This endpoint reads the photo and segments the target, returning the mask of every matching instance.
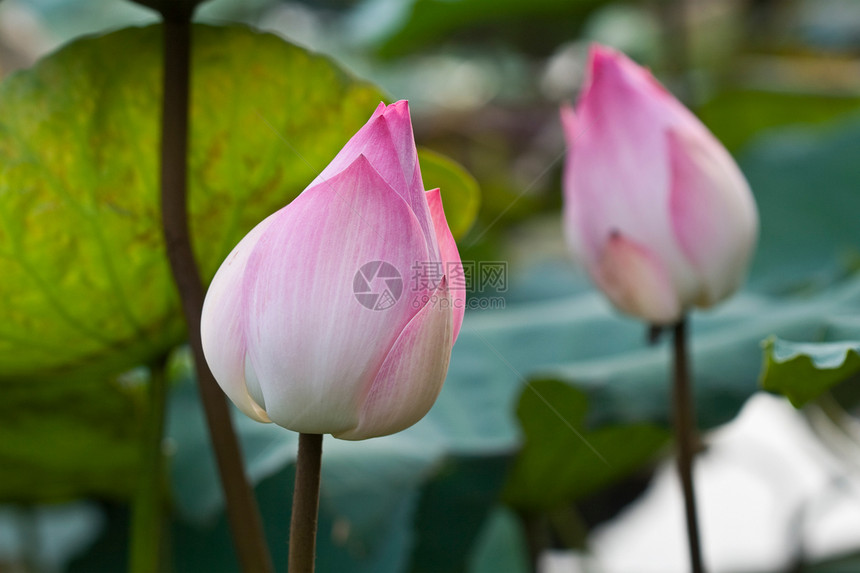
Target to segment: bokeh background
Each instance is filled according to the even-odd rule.
[[[355,444],[330,440],[325,445],[319,559],[320,572],[522,572],[529,571],[664,572],[686,570],[681,498],[672,470],[668,417],[668,356],[666,344],[648,345],[642,325],[613,313],[565,252],[560,216],[564,142],[557,114],[560,104],[573,102],[583,79],[588,46],[596,41],[619,48],[644,65],[689,105],[737,158],[759,202],[762,224],[760,247],[746,289],[725,306],[693,316],[693,359],[699,420],[705,432],[697,473],[706,561],[717,571],[860,571],[860,439],[856,375],[799,411],[782,397],[759,392],[763,340],[772,334],[798,341],[860,340],[860,2],[853,0],[390,0],[281,2],[270,0],[213,0],[199,8],[197,20],[217,26],[243,24],[331,57],[356,76],[377,84],[392,99],[410,99],[418,144],[456,159],[473,175],[481,191],[477,219],[459,241],[463,260],[505,263],[505,284],[474,293],[441,399],[424,421],[400,435]],[[0,572],[116,571],[125,569],[129,521],[128,495],[137,474],[134,446],[148,371],[137,369],[87,383],[54,372],[51,384],[7,372],[0,377]],[[169,508],[167,571],[237,571],[187,352],[180,345],[171,357],[167,437]],[[7,78],[78,37],[157,22],[154,12],[121,0],[1,0],[0,5],[0,76]],[[296,438],[289,431],[236,418],[277,566],[284,567]],[[281,147],[273,150],[293,162],[293,149]],[[273,108],[282,105],[275,91],[268,100]],[[314,107],[294,111],[314,118]]]

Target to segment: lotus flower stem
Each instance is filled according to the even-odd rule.
[[[300,433],[294,490],[290,531],[288,573],[314,573],[315,547],[318,517],[322,445],[323,435]]]
[[[193,353],[199,387],[226,501],[227,512],[242,571],[266,573],[272,571],[271,559],[265,542],[260,515],[245,474],[240,450],[225,398],[213,377],[203,355],[200,331],[200,321],[204,296],[204,290],[193,254],[188,225],[186,196],[191,36],[191,10],[164,10],[164,62],[161,161],[161,187],[162,217],[167,253],[188,328],[189,340]]]
[[[676,436],[678,469],[683,492],[691,567],[692,573],[703,573],[704,569],[702,559],[693,481],[692,468],[694,453],[698,440],[694,404],[692,398],[686,335],[686,317],[674,326],[674,351],[673,418]]]
[[[164,418],[167,390],[166,369],[166,359],[162,358],[151,367],[148,391],[148,410],[145,417],[143,434],[141,442],[140,470],[132,508],[131,539],[129,559],[129,573],[146,573],[162,569],[161,554],[163,511],[164,463],[162,448]]]

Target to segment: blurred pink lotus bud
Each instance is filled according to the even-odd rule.
[[[703,124],[646,71],[619,52],[598,45],[591,48],[586,82],[575,112],[567,106],[561,110],[568,151],[564,177],[564,220],[568,244],[592,278],[619,310],[656,324],[674,324],[691,306],[708,307],[731,295],[743,281],[756,242],[758,222],[756,205],[747,183],[734,160]]]
[[[219,269],[205,298],[201,327],[204,353],[214,376],[230,399],[248,416],[302,433],[329,433],[344,439],[363,439],[397,432],[411,426],[427,413],[441,389],[464,312],[465,292],[449,288],[451,273],[462,273],[462,264],[443,211],[439,190],[424,192],[407,101],[386,106],[382,103],[367,122],[324,170],[295,200],[260,223],[237,245]]]

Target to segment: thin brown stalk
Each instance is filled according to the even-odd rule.
[[[259,511],[245,473],[240,447],[234,431],[226,399],[212,376],[202,352],[200,322],[205,291],[194,258],[188,225],[187,202],[187,163],[190,93],[191,10],[177,9],[178,4],[170,4],[175,9],[162,11],[164,22],[164,66],[161,153],[161,197],[162,217],[167,253],[188,328],[189,342],[193,353],[199,387],[226,501],[227,512],[241,568],[247,573],[268,573],[273,570],[264,535]]]

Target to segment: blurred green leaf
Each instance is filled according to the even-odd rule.
[[[818,292],[860,269],[860,236],[857,231],[857,215],[860,211],[860,172],[855,164],[860,152],[860,116],[852,114],[822,126],[788,128],[769,133],[752,144],[738,160],[749,181],[759,207],[761,226],[758,248],[751,272],[750,285],[754,290],[775,295],[786,295]]]
[[[850,96],[809,94],[758,90],[734,90],[721,93],[698,108],[696,113],[722,143],[732,152],[737,152],[766,129],[801,124],[812,124],[830,121],[846,113],[860,110],[860,98]]]
[[[527,2],[519,0],[412,0],[412,6],[403,24],[391,33],[381,45],[380,52],[382,56],[396,56],[436,46],[445,41],[473,42],[478,38],[486,45],[488,38],[510,42],[529,53],[549,53],[563,42],[571,39],[576,26],[595,8],[609,2],[605,0],[534,0]]]
[[[520,397],[517,414],[526,437],[525,445],[517,459],[505,489],[504,498],[510,505],[530,509],[552,509],[580,499],[620,480],[653,461],[670,439],[670,434],[666,429],[647,423],[624,424],[590,428],[584,425],[589,401],[583,392],[560,381],[533,381]]]
[[[0,404],[0,499],[20,502],[59,501],[82,495],[121,497],[129,492],[136,476],[138,455],[137,422],[140,417],[142,396],[115,383],[86,378],[31,381],[5,380],[1,385],[3,398]]]
[[[0,257],[4,274],[0,289],[0,387],[5,398],[0,405],[4,437],[0,442],[0,499],[54,498],[80,492],[118,495],[128,490],[134,470],[135,397],[109,380],[112,376],[164,353],[182,341],[184,326],[164,251],[159,212],[158,164],[161,70],[161,28],[154,26],[128,29],[74,42],[39,62],[34,68],[11,75],[0,86]],[[194,26],[193,71],[189,172],[191,229],[202,274],[207,282],[230,250],[253,225],[297,196],[369,116],[382,97],[377,88],[352,78],[328,60],[271,36],[240,27],[220,27]]]
[[[71,560],[82,552],[88,550],[94,541],[103,533],[104,521],[99,505],[91,501],[75,501],[70,503],[39,505],[0,505],[0,537],[3,541],[3,567],[6,572],[23,569],[22,563],[26,562],[31,570],[68,572],[67,566]]]
[[[790,342],[770,336],[764,343],[765,362],[761,377],[762,387],[766,390],[785,395],[795,407],[800,407],[819,396],[830,388],[860,371],[860,342],[798,343]]]
[[[597,293],[586,293],[552,302],[525,304],[514,310],[478,325],[472,321],[471,329],[480,328],[481,338],[458,340],[459,351],[475,353],[472,363],[481,360],[489,375],[503,377],[513,383],[517,377],[504,364],[496,367],[481,346],[490,345],[506,361],[510,368],[530,378],[561,380],[585,392],[590,405],[586,421],[591,427],[646,422],[669,427],[669,398],[670,354],[667,342],[652,347],[645,341],[645,325],[618,316]],[[692,366],[699,423],[704,428],[711,428],[731,420],[749,396],[757,390],[761,358],[760,341],[771,334],[790,339],[814,339],[840,324],[845,313],[860,312],[860,280],[860,276],[813,297],[797,300],[743,293],[714,312],[693,314],[691,321]]]
[[[447,157],[433,151],[421,148],[419,152],[420,167],[425,189],[440,188],[447,221],[456,240],[464,236],[471,227],[477,215],[481,200],[480,191],[477,181],[459,164]]]
[[[448,457],[432,479],[423,489],[415,514],[416,532],[414,546],[410,559],[412,573],[465,571],[478,536],[491,509],[495,506],[510,463],[510,455],[490,455],[494,452],[475,453],[469,456]],[[450,519],[455,512],[457,520]]]
[[[0,371],[4,377],[63,371],[71,367],[90,367],[109,372],[141,364],[181,342],[183,326],[166,260],[160,226],[157,159],[160,104],[160,27],[132,28],[74,42],[27,71],[13,75],[0,86],[0,249],[4,272],[0,295],[5,302],[0,313]],[[189,167],[191,225],[201,271],[208,281],[231,248],[257,222],[295,197],[368,117],[382,96],[374,87],[354,80],[327,60],[271,36],[240,27],[194,27],[192,128]]]
[[[441,395],[427,416],[414,426],[395,435],[354,442],[325,437],[323,451],[318,563],[319,571],[390,573],[411,571],[464,571],[488,513],[495,507],[518,437],[506,408],[509,396],[494,385],[449,378]],[[188,359],[177,369],[168,414],[167,436],[174,448],[170,472],[178,516],[175,537],[177,570],[230,571],[235,563],[223,514],[223,501],[214,460]],[[285,515],[289,515],[289,500],[298,435],[275,425],[256,422],[233,410],[250,477],[256,484],[265,523],[278,525],[266,529],[273,546],[287,538]],[[457,514],[458,522],[452,526],[449,516]],[[217,531],[207,525],[218,519]]]
[[[803,564],[797,567],[798,573],[854,573],[860,569],[860,554],[854,552],[850,552],[820,560],[819,562]]]
[[[499,507],[490,514],[476,543],[470,563],[469,573],[525,573],[530,571],[531,566],[529,562],[528,551],[524,541],[525,537],[520,520],[514,512],[504,507]]]

